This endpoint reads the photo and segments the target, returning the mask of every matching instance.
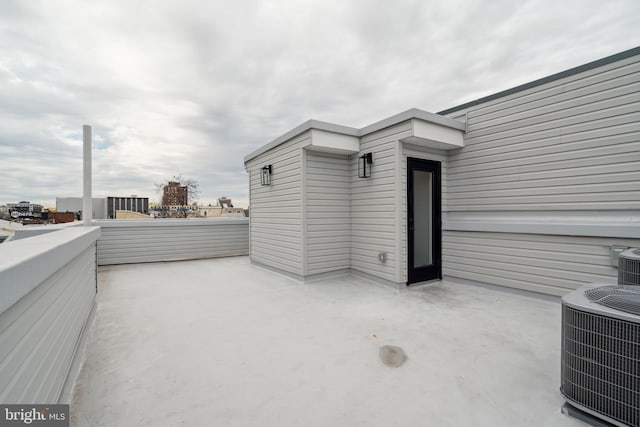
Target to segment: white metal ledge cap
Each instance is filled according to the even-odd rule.
[[[0,304],[0,314],[4,312],[39,285],[46,279],[97,241],[100,235],[100,227],[72,227],[0,245]]]

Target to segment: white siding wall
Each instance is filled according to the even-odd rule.
[[[473,107],[467,111],[467,131],[464,148],[450,153],[449,161],[447,206],[452,211],[559,210],[585,210],[640,209],[640,58],[636,57]]]
[[[306,132],[247,162],[246,167],[249,174],[250,186],[250,254],[252,261],[283,270],[298,275],[303,275],[302,213],[303,209],[302,202],[303,176],[302,171],[303,151],[302,146],[310,139],[310,133]],[[272,184],[268,186],[261,185],[260,176],[260,168],[271,163],[273,169]]]
[[[306,251],[307,267],[305,273],[309,275],[350,268],[351,236],[351,168],[349,156],[343,155],[336,155],[305,150],[306,160]]]
[[[75,372],[71,371],[81,338],[93,307],[96,290],[96,251],[95,240],[99,234],[96,229],[85,229],[79,230],[64,230],[15,242],[3,244],[0,253],[30,249],[36,252],[41,245],[49,248],[38,256],[20,263],[10,264],[9,270],[0,271],[0,283],[5,293],[8,285],[16,284],[12,280],[20,280],[19,285],[24,285],[34,280],[29,292],[0,313],[0,402],[11,403],[70,403],[61,399],[66,381],[72,383]],[[36,278],[44,269],[54,271],[44,279]],[[75,233],[74,237],[68,239],[69,233]],[[21,270],[14,273],[11,268]],[[59,236],[60,244],[55,241]],[[2,254],[4,260],[8,254]]]
[[[400,212],[397,205],[400,199],[398,181],[396,177],[399,172],[399,139],[409,136],[411,132],[410,122],[406,122],[365,136],[361,140],[361,151],[351,161],[352,193],[351,197],[352,233],[351,268],[396,283],[400,281],[399,218]],[[372,152],[374,159],[371,178],[358,178],[358,157],[367,152]],[[388,257],[385,264],[378,260],[378,252],[386,252]]]
[[[446,203],[447,199],[447,159],[446,152],[442,150],[428,149],[411,144],[404,143],[401,148],[400,181],[401,185],[400,198],[400,247],[401,253],[400,257],[401,261],[400,278],[400,283],[406,283],[408,279],[408,261],[407,244],[408,240],[407,231],[407,158],[411,157],[441,162],[441,173],[442,211],[446,211],[447,207]]]
[[[610,265],[609,248],[611,244],[640,247],[640,239],[614,239],[608,238],[553,235],[445,231],[443,250],[444,274],[478,282],[482,282],[556,295],[562,295],[586,283],[617,283],[617,269]]]
[[[111,220],[95,221],[91,224],[102,226],[102,235],[98,242],[98,264],[103,265],[183,260],[242,255],[249,254],[249,220],[245,218],[216,218],[212,219],[182,220],[176,219],[132,220]]]
[[[640,210],[640,57],[634,57],[472,107],[467,110],[467,131],[464,148],[448,153],[446,209],[449,213],[466,212],[465,218],[472,221],[470,214],[492,212],[504,219],[519,213],[535,219],[536,212],[564,212],[597,211],[600,218],[608,218],[607,212],[624,211],[636,216]],[[609,245],[640,246],[640,240],[564,236],[550,231],[546,234],[489,233],[448,229],[444,224],[444,275],[561,295],[583,283],[601,281],[615,282],[615,269],[609,266]],[[488,221],[486,215],[478,221]],[[459,110],[450,116],[461,115]]]

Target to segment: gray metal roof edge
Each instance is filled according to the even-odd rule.
[[[445,115],[484,103],[510,95],[551,82],[612,63],[638,55],[640,55],[640,47],[637,47],[594,61],[545,77],[490,95],[443,110],[436,114]]]
[[[309,120],[305,122],[249,154],[244,157],[244,164],[256,157],[278,146],[311,129],[317,129],[352,136],[360,137],[411,119],[418,119],[433,123],[458,130],[465,131],[465,123],[422,110],[416,108],[412,108],[359,129],[316,120]]]
[[[459,121],[445,117],[416,108],[412,108],[364,127],[360,131],[360,136],[363,136],[408,120],[414,119],[418,119],[458,130],[465,131],[465,124]]]
[[[244,164],[256,157],[280,145],[305,132],[312,129],[324,130],[327,131],[352,136],[359,136],[359,131],[358,129],[341,125],[325,122],[311,119],[313,120],[308,120],[265,145],[252,152],[244,157]]]

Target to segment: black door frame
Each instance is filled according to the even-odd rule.
[[[407,234],[408,278],[407,285],[419,282],[438,279],[442,279],[441,228],[441,163],[437,161],[427,160],[409,157],[407,160]],[[432,172],[432,229],[432,264],[428,266],[414,268],[414,219],[413,170]]]

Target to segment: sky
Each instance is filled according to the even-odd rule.
[[[488,1],[370,0],[273,1],[111,0],[75,1],[57,0],[1,0],[0,9],[0,204],[27,200],[55,208],[55,197],[82,196],[82,124],[93,126],[93,197],[138,195],[160,200],[155,186],[178,174],[200,183],[200,203],[211,203],[221,196],[232,198],[237,206],[248,206],[248,184],[243,157],[308,119],[315,119],[359,128],[413,107],[435,112],[640,45],[640,0],[496,0]]]

